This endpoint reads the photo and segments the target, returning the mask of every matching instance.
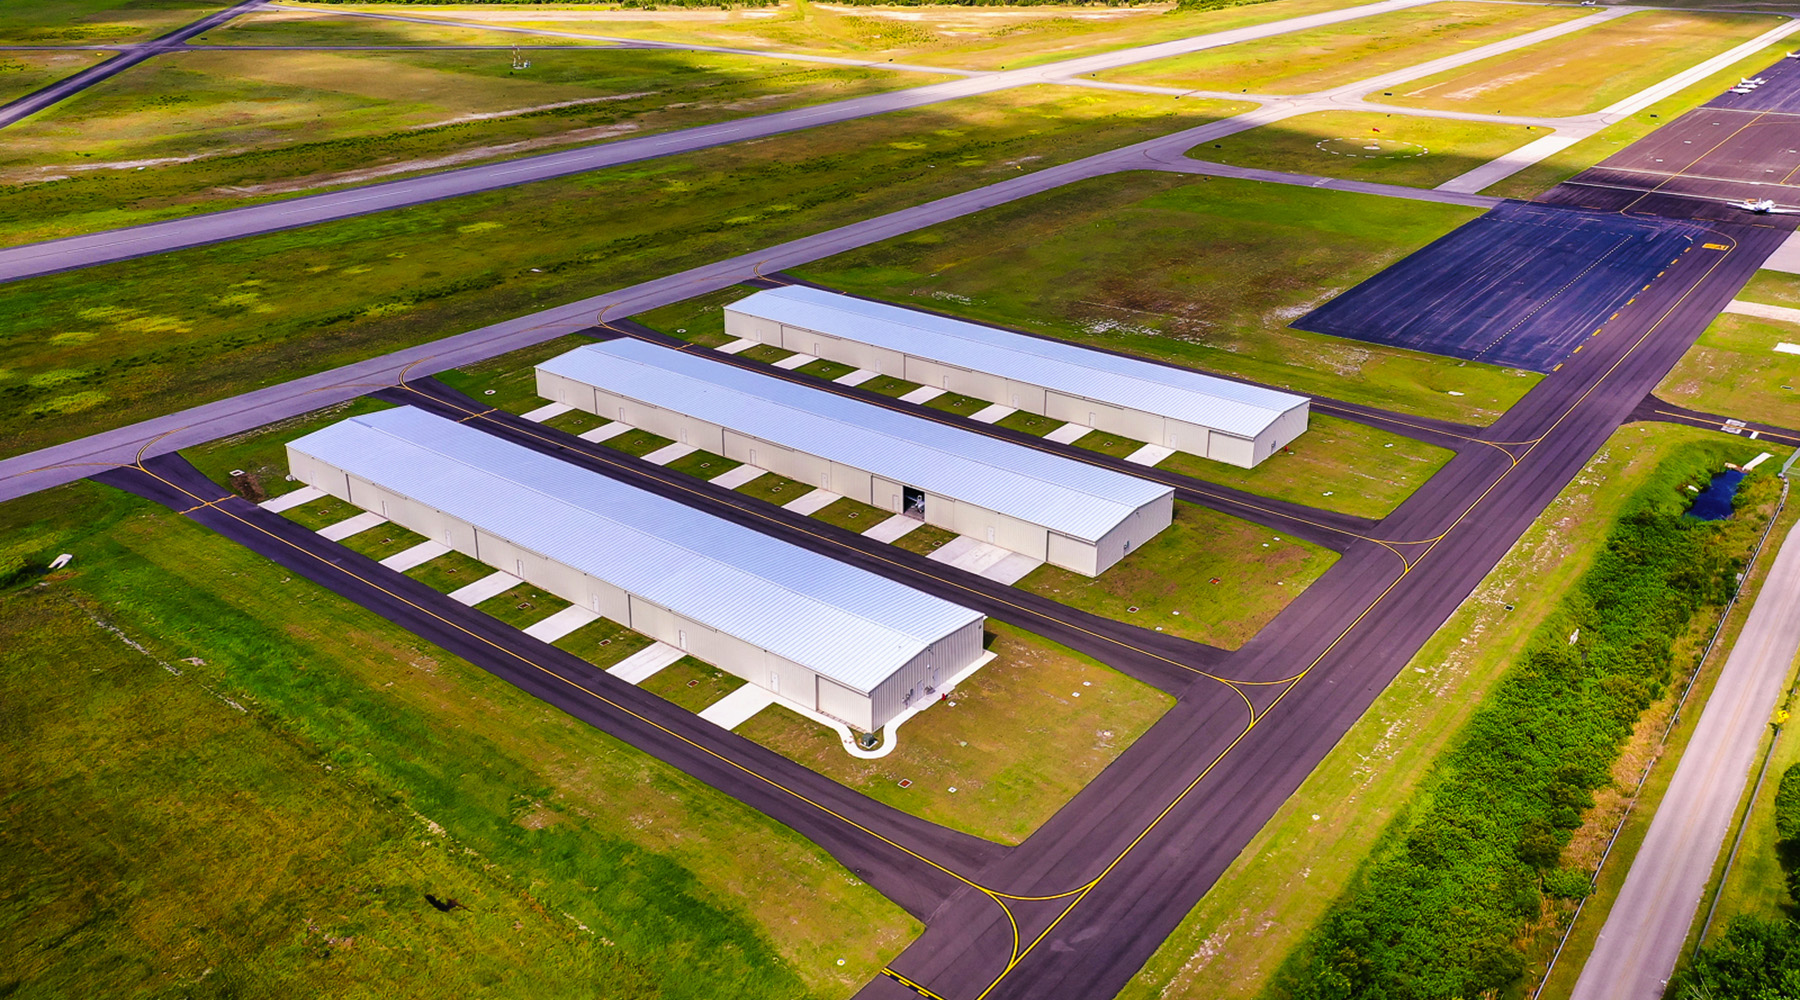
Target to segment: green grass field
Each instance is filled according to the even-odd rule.
[[[4,978],[16,996],[96,995],[131,988],[186,995],[366,995],[419,981],[452,994],[486,996],[849,997],[921,928],[793,832],[160,507],[84,482],[0,506],[1,572],[74,552],[70,569],[0,593],[0,638],[10,669],[0,673],[5,722],[6,851],[0,853],[0,941],[11,959]],[[463,904],[440,914],[424,894]]]
[[[406,575],[432,588],[448,594],[491,575],[495,572],[494,568],[458,551],[451,551],[406,571]]]
[[[556,640],[554,645],[602,668],[607,668],[652,645],[653,640],[622,625],[601,617]]]
[[[1778,42],[1677,93],[1609,126],[1563,150],[1486,189],[1484,194],[1529,200],[1640,139],[1660,125],[1712,99],[1743,77],[1755,74],[1781,59],[1793,47]]]
[[[1027,165],[1040,167],[1194,124],[1207,116],[1197,103],[1178,112],[1139,97],[1030,88],[814,130],[800,136],[746,144],[283,233],[11,284],[0,302],[0,321],[10,332],[0,347],[0,454],[13,454],[504,319],[1016,175]]]
[[[1144,173],[1117,175],[1080,183],[795,269],[805,277],[836,288],[1162,359],[1313,394],[1365,402],[1399,410],[1479,423],[1493,420],[1538,381],[1534,375],[1287,329],[1289,322],[1477,214],[1472,210],[1310,189]]]
[[[1400,86],[1391,96],[1374,95],[1385,103],[1463,111],[1520,115],[1565,116],[1595,112],[1778,25],[1777,19],[1763,15],[1669,11],[1634,13],[1576,33]]]
[[[684,657],[654,674],[638,685],[644,690],[697,713],[744,684],[743,680],[691,657]]]
[[[1189,149],[1190,157],[1239,166],[1425,188],[1434,187],[1547,134],[1548,130],[1534,127],[1399,116],[1384,113],[1344,111],[1301,115]]]
[[[842,497],[811,515],[818,519],[859,534],[892,516],[892,512],[848,497]]]
[[[162,34],[204,17],[227,5],[221,1],[199,2],[195,0],[57,0],[53,3],[13,2],[0,5],[0,43],[40,45],[100,44],[136,41]]]
[[[339,542],[345,547],[378,561],[400,553],[428,540],[423,536],[389,521],[351,536]]]
[[[1800,358],[1773,350],[1778,343],[1800,343],[1800,325],[1729,313],[1717,317],[1659,386],[1655,394],[1671,403],[1742,419],[1770,423],[1791,429],[1800,428]]]
[[[1389,514],[1454,455],[1449,450],[1378,430],[1359,423],[1316,412],[1310,415],[1307,432],[1251,470],[1178,452],[1158,463],[1157,468],[1279,499],[1376,519]]]
[[[12,101],[100,62],[104,57],[94,52],[41,52],[15,51],[0,54],[0,103]]]
[[[1119,997],[1123,1000],[1245,1000],[1262,996],[1269,977],[1347,885],[1391,821],[1405,808],[1445,747],[1577,577],[1588,568],[1624,502],[1672,451],[1691,442],[1720,439],[1716,433],[1661,424],[1631,424],[1619,430],[1390,685],[1259,833]],[[1747,445],[1739,461],[1755,453]]]
[[[571,144],[594,144],[938,80],[871,69],[787,63],[757,57],[662,51],[612,51],[582,48],[532,54],[531,69],[512,71],[510,52],[274,52],[188,51],[139,64],[10,129],[0,153],[0,240],[25,242],[282,198],[308,191],[532,154]]]
[[[1108,71],[1101,78],[1121,82],[1214,91],[1244,91],[1268,94],[1304,94],[1333,88],[1571,20],[1585,13],[1578,10],[1452,1],[1350,21],[1310,31],[1292,33]]]
[[[1229,649],[1241,646],[1338,559],[1331,551],[1198,506],[1177,501],[1173,524],[1097,577],[1088,577],[1046,563],[1017,583],[1023,589],[1094,614]]]
[[[527,583],[522,583],[501,594],[475,605],[476,609],[496,619],[521,630],[570,606],[569,602]]]
[[[679,472],[702,479],[711,479],[735,468],[742,463],[702,450],[698,450],[665,464],[664,468]]]
[[[470,6],[439,13],[443,19],[527,26],[622,37],[764,49],[775,49],[973,69],[1015,68],[1309,14],[1344,6],[1343,0],[1278,0],[1269,3],[1237,4],[1206,11],[1177,10],[1161,4],[1127,7],[1101,7],[1080,5],[1008,6],[921,5],[909,7],[833,7],[801,2],[740,10],[609,10],[586,7],[570,10]],[[407,8],[408,15],[433,12],[428,8]],[[390,5],[367,5],[361,9],[392,10]]]
[[[783,505],[804,496],[812,491],[814,487],[769,471],[735,488],[736,492],[778,505]]]
[[[895,546],[920,555],[928,555],[957,537],[956,533],[935,525],[925,524],[913,529],[892,543]]]
[[[285,443],[348,417],[388,408],[389,404],[364,397],[315,411],[182,451],[183,456],[215,482],[254,502],[261,502],[299,488],[305,484],[290,480]]]
[[[537,394],[535,366],[543,361],[594,342],[592,338],[572,334],[438,373],[433,378],[487,406],[517,414],[527,413],[550,402]]]
[[[873,798],[934,822],[1006,844],[1019,843],[1130,745],[1174,703],[1167,695],[1038,636],[989,620],[994,659],[955,690],[899,728],[896,749],[887,757],[866,761],[848,756],[835,733],[779,706],[763,710],[735,731]]]

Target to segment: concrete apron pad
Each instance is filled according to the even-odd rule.
[[[843,496],[822,488],[816,488],[808,493],[783,505],[784,509],[805,515],[810,515],[834,502]]]
[[[1091,427],[1071,423],[1067,423],[1044,435],[1045,440],[1063,444],[1071,444],[1093,431]]]
[[[736,354],[757,345],[758,341],[752,339],[740,338],[716,349],[719,353],[728,354]]]
[[[380,565],[399,572],[403,572],[450,552],[451,548],[445,543],[433,540],[428,540],[381,560]]]
[[[817,356],[801,353],[797,353],[774,363],[775,367],[792,370],[816,360]]]
[[[523,582],[521,578],[502,571],[497,571],[490,575],[467,585],[449,594],[450,599],[471,607],[494,597]]]
[[[567,404],[553,402],[522,414],[523,419],[535,422],[540,422],[571,411],[575,408]]]
[[[631,430],[632,426],[622,421],[613,421],[601,426],[577,435],[580,439],[593,443],[600,443]]]
[[[263,509],[278,513],[322,497],[326,495],[324,491],[309,485],[281,496],[266,500],[259,504]]]
[[[922,404],[942,394],[947,390],[929,386],[923,386],[898,397],[901,401],[918,404]]]
[[[328,540],[339,541],[386,522],[386,518],[371,512],[364,512],[348,519],[327,526],[318,530],[317,534]]]
[[[658,641],[607,669],[608,674],[635,685],[641,683],[662,669],[682,658],[686,653],[677,647]]]
[[[597,613],[578,605],[572,605],[523,629],[525,634],[547,643],[552,643],[600,617]]]
[[[644,460],[660,466],[692,453],[699,449],[695,446],[679,443],[673,443],[642,456]]]
[[[726,489],[735,489],[765,474],[767,470],[752,465],[744,464],[736,467],[713,478],[708,482]]]
[[[733,691],[698,713],[700,718],[728,730],[734,729],[776,701],[778,696],[764,688],[748,683]]]
[[[1126,457],[1125,461],[1146,466],[1154,466],[1174,453],[1173,448],[1151,444],[1146,444]]]
[[[863,536],[879,542],[891,543],[924,524],[924,520],[901,514],[896,514],[862,532]]]
[[[1762,304],[1740,300],[1734,300],[1725,305],[1724,312],[1789,323],[1800,324],[1800,309]]]
[[[959,536],[928,555],[930,559],[1010,585],[1040,565],[1042,561],[969,536]]]
[[[856,369],[831,381],[848,386],[857,386],[875,377],[876,373],[868,370]]]
[[[996,403],[988,406],[970,415],[970,419],[979,422],[992,424],[1017,411],[1016,408]]]

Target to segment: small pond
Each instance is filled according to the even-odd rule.
[[[1715,474],[1708,486],[1695,497],[1687,516],[1701,520],[1714,521],[1727,518],[1732,514],[1734,497],[1745,475],[1741,470],[1728,469]]]

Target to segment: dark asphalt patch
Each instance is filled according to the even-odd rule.
[[[1298,329],[1516,368],[1550,372],[1694,243],[1700,227],[1672,220],[1628,217],[1526,203],[1508,203],[1461,227],[1292,324]]]

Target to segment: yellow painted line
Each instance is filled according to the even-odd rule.
[[[1731,249],[1731,248],[1725,245],[1710,243],[1703,244],[1704,249],[1725,251]]]
[[[889,968],[883,968],[882,974],[921,996],[933,1000],[945,1000],[941,996],[922,985]]]
[[[1559,363],[1551,369],[1553,372],[1558,371],[1563,367],[1563,363]]]

